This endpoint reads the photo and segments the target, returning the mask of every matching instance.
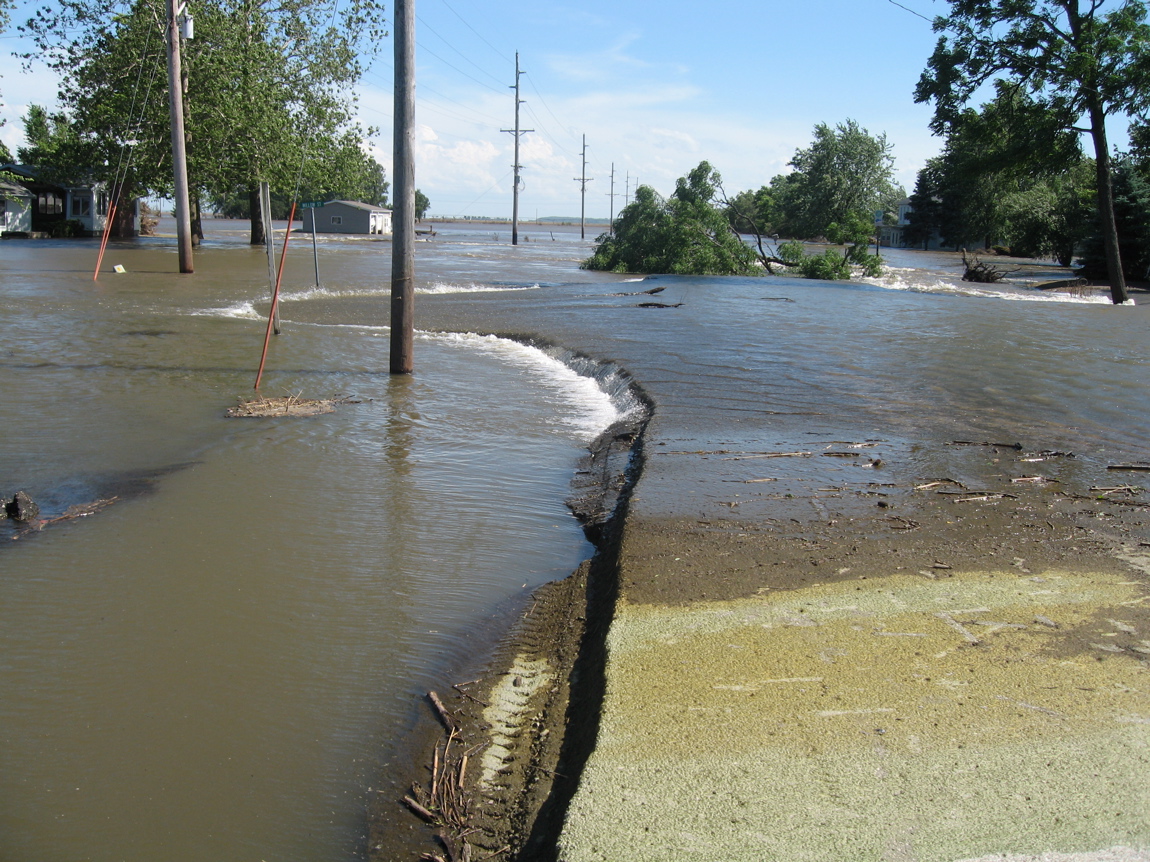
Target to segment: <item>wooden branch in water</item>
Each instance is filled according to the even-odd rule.
[[[433,813],[419,803],[409,795],[405,795],[402,801],[412,812],[422,819],[429,823],[434,823],[438,820]]]
[[[434,708],[440,720],[448,731],[454,731],[456,728],[455,722],[435,691],[429,691],[428,697]]]

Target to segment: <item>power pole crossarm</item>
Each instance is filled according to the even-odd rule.
[[[520,129],[520,105],[524,103],[520,98],[520,85],[519,80],[522,73],[519,66],[519,55],[516,51],[515,83],[512,88],[515,92],[515,126],[513,130],[503,129],[502,132],[514,134],[514,168],[512,235],[512,245],[518,245],[518,212],[520,177],[519,142],[522,135],[535,130],[531,129]]]

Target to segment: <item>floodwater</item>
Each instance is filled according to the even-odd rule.
[[[310,236],[295,234],[286,265],[282,334],[273,338],[262,393],[354,397],[327,417],[273,420],[223,419],[224,409],[252,392],[267,310],[266,257],[247,246],[244,224],[211,224],[193,275],[179,276],[170,236],[111,246],[104,264],[127,270],[91,281],[95,243],[8,240],[0,244],[0,405],[0,494],[26,489],[52,519],[74,504],[117,498],[103,511],[28,534],[0,527],[0,860],[266,860],[359,858],[365,853],[367,812],[378,799],[394,800],[426,690],[465,680],[537,585],[569,573],[591,550],[563,504],[575,461],[590,438],[635,405],[617,371],[623,367],[656,399],[656,442],[690,450],[696,437],[741,446],[791,442],[815,431],[834,440],[896,434],[909,440],[986,439],[1024,432],[1036,448],[1070,446],[1116,459],[1144,458],[1150,381],[1145,308],[1113,308],[1102,298],[960,284],[952,256],[890,251],[888,276],[868,283],[832,284],[789,279],[630,277],[578,271],[597,231],[527,225],[513,248],[506,227],[450,226],[417,244],[416,373],[407,379],[387,375],[389,242],[365,238],[321,237],[316,287]],[[408,849],[403,814],[393,820],[395,859]],[[540,335],[539,347],[473,333]],[[1034,282],[1063,277],[1065,271],[1033,264]]]
[[[74,505],[118,498],[100,513],[24,533],[0,524],[0,860],[267,860],[359,858],[366,847],[366,812],[377,794],[395,800],[405,740],[424,711],[422,694],[468,678],[453,675],[483,659],[534,586],[569,574],[591,550],[564,502],[576,460],[590,439],[629,406],[548,354],[500,338],[421,334],[417,375],[388,376],[388,331],[375,326],[285,324],[270,353],[262,394],[356,398],[328,416],[276,420],[224,419],[224,409],[251,395],[265,329],[267,258],[244,244],[242,225],[213,234],[190,277],[177,275],[170,239],[112,246],[104,262],[128,270],[92,281],[96,243],[9,240],[0,244],[0,405],[0,492],[28,491],[50,520]],[[325,242],[323,296],[354,294],[386,307],[390,244]],[[315,292],[310,243],[302,243],[285,280],[287,313]],[[420,290],[443,293],[484,288],[426,268]]]

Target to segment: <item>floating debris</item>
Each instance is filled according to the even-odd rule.
[[[270,398],[261,397],[250,401],[242,401],[235,407],[229,408],[224,415],[230,418],[265,418],[287,416],[314,416],[334,412],[336,405],[361,403],[362,401],[348,397],[337,397],[329,399],[304,399],[298,395]]]

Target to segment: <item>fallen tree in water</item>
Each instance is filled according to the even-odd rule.
[[[977,283],[998,283],[1019,271],[1018,269],[1005,270],[983,262],[976,255],[972,254],[968,257],[966,249],[962,249],[962,257],[964,269],[962,280]]]

